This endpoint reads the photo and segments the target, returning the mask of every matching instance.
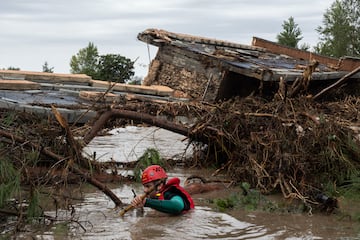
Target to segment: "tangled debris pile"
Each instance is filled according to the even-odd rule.
[[[316,102],[305,97],[291,98],[268,101],[257,97],[235,98],[217,104],[201,103],[174,103],[162,104],[151,102],[138,102],[136,107],[133,103],[102,119],[101,127],[114,122],[113,116],[125,118],[127,114],[134,119],[145,120],[144,115],[148,116],[148,123],[164,126],[164,121],[160,123],[151,118],[158,115],[167,116],[169,120],[178,115],[184,115],[196,119],[196,123],[190,127],[169,121],[168,129],[177,128],[177,132],[188,136],[201,150],[197,151],[188,166],[215,166],[218,172],[223,171],[235,182],[247,182],[266,194],[281,191],[285,198],[300,199],[306,204],[318,204],[320,200],[316,197],[325,191],[324,187],[329,184],[338,185],[359,177],[360,163],[360,147],[359,126],[360,98],[348,96],[345,100],[333,102]],[[122,202],[100,183],[97,178],[104,178],[104,167],[95,162],[87,166],[91,160],[83,159],[78,153],[82,145],[73,143],[69,135],[74,139],[86,136],[98,124],[70,127],[58,120],[41,118],[35,115],[4,110],[1,114],[1,126],[0,133],[2,162],[9,161],[20,175],[22,182],[35,187],[58,180],[69,181],[71,174],[91,183],[106,193],[119,206]],[[46,172],[34,174],[34,169],[41,166],[47,168]],[[6,177],[3,170],[1,177],[3,184]],[[95,134],[100,129],[98,125]]]
[[[197,124],[192,131],[199,135],[204,135],[208,136],[207,160],[202,159],[201,164],[219,163],[222,167],[218,170],[226,170],[230,177],[239,182],[249,182],[253,186],[258,188],[264,193],[270,193],[280,189],[285,198],[295,198],[300,199],[307,203],[318,203],[316,196],[323,191],[323,187],[328,184],[340,184],[359,176],[360,164],[360,145],[359,126],[360,98],[349,97],[340,102],[330,102],[318,103],[306,98],[290,99],[283,101],[267,101],[252,97],[241,99],[235,99],[212,106]]]

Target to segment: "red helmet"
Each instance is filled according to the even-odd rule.
[[[147,184],[145,183],[151,182],[155,180],[166,178],[168,177],[165,171],[161,166],[157,165],[151,165],[144,170],[142,174],[142,184]]]

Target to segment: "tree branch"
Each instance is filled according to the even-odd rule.
[[[338,86],[342,84],[346,81],[352,76],[356,74],[356,73],[360,71],[360,66],[358,67],[344,76],[339,80],[333,84],[324,89],[317,94],[313,97],[314,100],[318,98],[325,93]]]

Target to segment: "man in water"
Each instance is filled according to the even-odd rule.
[[[185,212],[189,210],[194,208],[194,203],[190,195],[184,188],[180,186],[180,178],[172,178],[167,181],[168,176],[165,171],[161,166],[157,165],[151,165],[144,170],[142,176],[142,182],[144,190],[146,197],[139,196],[135,197],[131,203],[132,206],[136,208],[145,207],[149,207],[162,212],[177,215]]]

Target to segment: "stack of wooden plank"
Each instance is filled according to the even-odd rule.
[[[125,92],[135,93],[147,95],[166,96],[172,96],[174,92],[174,90],[166,86],[154,85],[150,86],[138,85],[133,85],[121,83],[117,83],[104,81],[96,80],[91,80],[92,86],[95,87],[102,87],[106,89],[110,88],[110,89],[114,91]]]
[[[14,80],[0,79],[0,90],[31,90],[40,89],[41,87],[39,83],[34,82],[26,80]]]

